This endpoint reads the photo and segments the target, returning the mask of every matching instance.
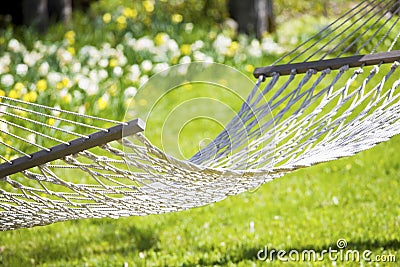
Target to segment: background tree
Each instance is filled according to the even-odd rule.
[[[255,34],[257,38],[261,38],[265,32],[276,32],[276,25],[275,18],[273,10],[273,0],[250,0],[246,1],[240,0],[228,0],[228,10],[230,15],[238,24],[238,31],[248,34]]]

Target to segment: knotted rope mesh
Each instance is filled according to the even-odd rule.
[[[274,72],[263,87],[264,75],[259,78],[254,88],[235,116],[214,140],[188,160],[182,160],[169,155],[150,142],[142,132],[49,162],[0,178],[0,228],[5,230],[42,225],[73,219],[131,216],[171,212],[205,205],[251,189],[297,169],[355,154],[400,133],[400,105],[398,88],[400,84],[399,61],[393,63],[359,67],[354,69],[345,64],[336,70],[326,69],[320,72],[310,69],[305,74],[297,74],[294,69],[287,77]],[[75,113],[0,96],[0,120],[1,125],[0,154],[1,163],[11,163],[13,159],[60,144],[68,145],[74,138],[84,138],[96,131],[107,131],[107,126],[124,125],[119,122]],[[397,24],[399,7],[396,1],[363,1],[308,40],[276,62],[298,62],[299,58],[305,61],[351,55],[397,50],[399,47],[397,40],[400,33]]]

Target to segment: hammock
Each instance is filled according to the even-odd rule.
[[[297,169],[351,155],[367,149],[400,133],[399,68],[400,54],[398,40],[400,33],[398,25],[400,8],[397,1],[381,1],[361,2],[290,52],[278,59],[272,66],[257,68],[254,72],[257,82],[238,112],[215,139],[188,160],[181,160],[166,153],[150,142],[142,132],[146,125],[139,119],[122,122],[82,114],[1,96],[0,104],[0,230],[7,230],[44,225],[67,220],[154,214],[177,211],[209,204],[251,189]]]

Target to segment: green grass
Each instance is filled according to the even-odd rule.
[[[336,240],[343,238],[347,240],[349,249],[370,250],[376,255],[395,255],[399,261],[400,253],[399,225],[400,221],[399,193],[400,187],[399,178],[400,160],[396,151],[400,138],[396,137],[391,140],[350,158],[346,158],[297,171],[262,186],[256,190],[228,198],[218,203],[181,212],[141,217],[133,217],[117,219],[93,219],[64,222],[42,227],[23,229],[0,233],[0,263],[4,266],[122,266],[125,262],[133,266],[266,266],[266,262],[257,260],[257,252],[266,246],[270,249],[296,250],[313,249],[319,252],[330,247],[336,249]],[[302,265],[331,266],[330,261],[320,262],[303,262]],[[337,262],[338,266],[359,266],[354,262]],[[273,265],[284,265],[284,263],[274,260]],[[254,232],[250,231],[250,225],[253,221]],[[391,266],[387,262],[382,266]]]
[[[374,255],[394,255],[400,262],[400,196],[400,159],[397,152],[400,135],[358,155],[299,170],[253,190],[210,205],[185,211],[165,214],[115,219],[91,219],[62,222],[46,226],[0,232],[0,266],[122,266],[126,263],[131,266],[266,266],[271,264],[257,259],[258,251],[265,248],[285,251],[312,249],[320,252],[331,247],[336,250],[336,241],[343,237],[348,243],[348,249],[371,250]],[[220,61],[212,43],[220,32],[230,36],[220,24],[207,27],[195,24],[193,31],[187,32],[184,28],[185,23],[170,25],[164,23],[171,18],[169,12],[180,12],[186,16],[181,9],[173,9],[160,16],[139,12],[137,20],[128,21],[127,29],[116,30],[117,22],[105,23],[94,13],[89,16],[76,16],[73,29],[77,36],[71,44],[65,43],[65,27],[56,25],[42,41],[47,45],[53,43],[62,48],[73,47],[76,51],[89,44],[100,46],[104,41],[112,47],[122,43],[128,62],[124,68],[125,73],[132,64],[139,64],[145,59],[152,60],[154,55],[135,51],[128,46],[125,37],[131,30],[136,38],[146,35],[155,40],[158,32],[165,32],[181,46],[200,40],[206,41],[201,51],[221,62],[250,74],[246,64],[261,66],[274,61],[280,55],[268,52],[260,57],[248,55],[251,37],[241,43],[239,35],[231,39],[240,42],[240,48],[234,56],[227,56]],[[125,74],[121,78],[113,77],[111,67],[106,67],[109,77],[99,85],[100,89],[95,95],[87,96],[72,78],[76,73],[68,67],[61,70],[55,56],[43,51],[46,59],[50,61],[50,68],[66,75],[72,82],[68,91],[73,97],[71,103],[62,102],[55,85],[49,87],[37,100],[45,104],[60,104],[62,108],[75,110],[84,104],[89,114],[121,120],[125,110],[123,90],[129,86],[139,87],[139,82],[128,81]],[[146,134],[157,145],[161,145],[158,129],[164,122],[171,108],[186,100],[206,95],[209,99],[223,99],[238,109],[237,98],[231,94],[219,92],[214,88],[199,92],[201,85],[190,89],[186,87],[178,88],[156,106],[154,120],[149,122]],[[183,157],[189,157],[198,149],[197,144],[202,138],[215,136],[221,129],[217,124],[208,129],[210,123],[199,120],[184,126],[179,137],[179,120],[186,112],[169,120],[170,140],[165,143],[179,143],[183,148]],[[285,24],[287,28],[281,28],[281,35],[271,36],[288,50],[292,36],[297,44],[317,31],[324,19],[308,17]],[[13,73],[15,65],[22,62],[22,54],[15,53],[10,71],[15,77],[15,82],[22,82],[28,89],[40,78],[36,71],[39,65],[32,67],[26,77],[20,77]],[[5,44],[18,33],[22,34],[28,50],[39,37],[25,28],[20,31],[8,30],[0,42]],[[283,263],[275,258],[272,265],[332,266],[328,258],[322,262]],[[99,110],[95,103],[105,93],[109,93],[112,102],[103,110]],[[360,266],[357,262],[338,261],[336,266]],[[74,60],[86,65],[87,59],[76,56]],[[82,177],[74,176],[69,182],[81,182]],[[168,58],[167,64],[175,65],[177,58]],[[1,88],[7,95],[13,86]],[[378,266],[396,266],[396,263],[382,263]],[[143,9],[141,2],[134,2],[139,11]],[[97,10],[101,15],[106,8],[99,5]],[[117,9],[113,14],[114,20],[121,14]],[[151,19],[157,22],[149,26],[145,22]],[[6,51],[6,46],[1,44],[0,51]],[[176,147],[171,147],[171,152],[177,154]],[[367,266],[375,266],[375,263],[363,263]],[[197,115],[204,110],[194,109]],[[153,75],[142,70],[142,74]],[[378,74],[375,81],[383,77]]]

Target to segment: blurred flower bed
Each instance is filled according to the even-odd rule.
[[[44,36],[39,36],[30,29],[16,29],[9,27],[0,38],[0,95],[23,100],[118,120],[123,119],[126,103],[152,75],[166,69],[172,65],[197,61],[206,61],[222,63],[236,67],[250,75],[256,64],[261,64],[265,58],[274,58],[285,50],[273,40],[272,36],[266,36],[262,41],[243,35],[238,35],[229,24],[225,23],[226,15],[220,8],[224,1],[214,1],[214,8],[209,7],[206,15],[202,13],[204,1],[121,1],[101,1],[94,5],[89,14],[74,14],[73,24],[69,26],[56,25]]]

